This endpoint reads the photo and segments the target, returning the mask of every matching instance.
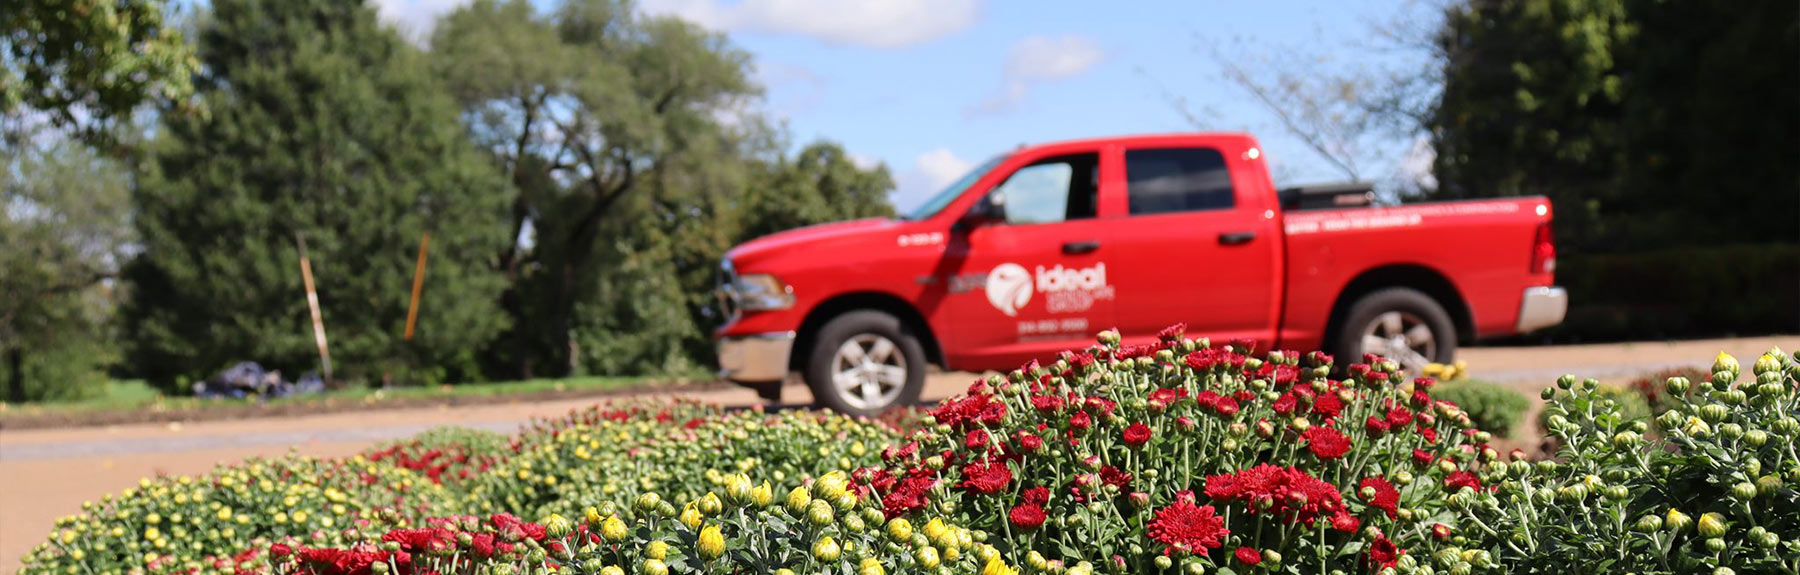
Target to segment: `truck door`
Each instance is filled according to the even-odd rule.
[[[1278,321],[1280,236],[1270,207],[1255,191],[1261,190],[1255,179],[1232,176],[1249,170],[1233,170],[1225,149],[1188,144],[1175,147],[1140,146],[1124,148],[1126,217],[1110,227],[1111,243],[1117,249],[1108,257],[1120,304],[1115,311],[1119,329],[1127,337],[1146,337],[1171,324],[1185,322],[1189,337],[1207,336],[1215,340],[1250,339],[1265,347],[1272,344]],[[1244,150],[1230,150],[1236,156],[1246,156]]]
[[[1103,222],[1096,219],[1100,181],[1100,153],[1086,152],[1039,158],[1015,170],[988,193],[1004,207],[1005,220],[984,222],[953,233],[945,254],[957,272],[948,280],[947,293],[933,323],[952,327],[941,335],[950,364],[959,369],[1010,369],[1030,359],[1049,359],[1058,351],[1080,346],[1096,332],[1112,327],[1113,295],[1109,259],[1115,251],[1102,238]]]

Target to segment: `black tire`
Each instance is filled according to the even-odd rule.
[[[1331,350],[1339,368],[1362,361],[1363,353],[1376,353],[1399,363],[1414,375],[1418,375],[1423,365],[1411,365],[1421,359],[1437,363],[1450,363],[1454,361],[1458,342],[1454,323],[1442,305],[1433,298],[1415,289],[1400,287],[1391,287],[1377,290],[1364,295],[1350,305],[1332,338]],[[1409,336],[1414,328],[1421,326],[1429,330],[1433,342],[1426,350],[1413,349],[1411,361],[1382,350],[1369,350],[1364,344],[1364,337],[1372,329],[1378,330],[1377,338],[1392,331],[1374,324],[1378,321],[1390,321],[1396,313],[1403,320],[1402,336]],[[1407,337],[1407,344],[1413,344],[1413,338]]]
[[[820,328],[806,357],[803,375],[818,405],[846,414],[873,416],[892,407],[910,405],[918,401],[923,388],[926,368],[924,348],[917,336],[898,318],[880,311],[860,310],[845,313],[830,320]],[[882,373],[890,374],[889,381],[903,379],[890,399],[884,402],[882,396],[870,401],[862,397],[868,394],[853,395],[841,389],[835,382],[839,351],[848,342],[857,338],[859,347],[871,342],[871,338],[885,338],[900,355],[888,363],[904,367],[904,378],[891,378],[891,369]],[[875,346],[869,345],[863,348],[872,351]]]

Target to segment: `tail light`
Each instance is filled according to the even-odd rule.
[[[1532,246],[1530,272],[1535,274],[1554,273],[1556,266],[1556,251],[1551,221],[1544,221],[1537,227]]]

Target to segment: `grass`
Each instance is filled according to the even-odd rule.
[[[237,399],[201,399],[192,397],[166,396],[142,380],[108,381],[99,397],[74,401],[13,405],[0,404],[0,418],[16,418],[52,415],[72,415],[143,410],[160,411],[196,411],[212,409],[240,409],[250,406],[291,407],[328,406],[350,404],[374,404],[398,400],[476,398],[612,391],[641,386],[656,380],[649,377],[604,377],[544,378],[514,381],[431,386],[405,386],[389,388],[349,387],[311,395],[278,398],[261,401],[255,398]]]

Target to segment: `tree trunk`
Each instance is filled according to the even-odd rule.
[[[8,366],[8,378],[7,393],[8,401],[15,404],[23,404],[26,400],[24,383],[23,356],[22,348],[16,346],[8,348],[5,355]]]

